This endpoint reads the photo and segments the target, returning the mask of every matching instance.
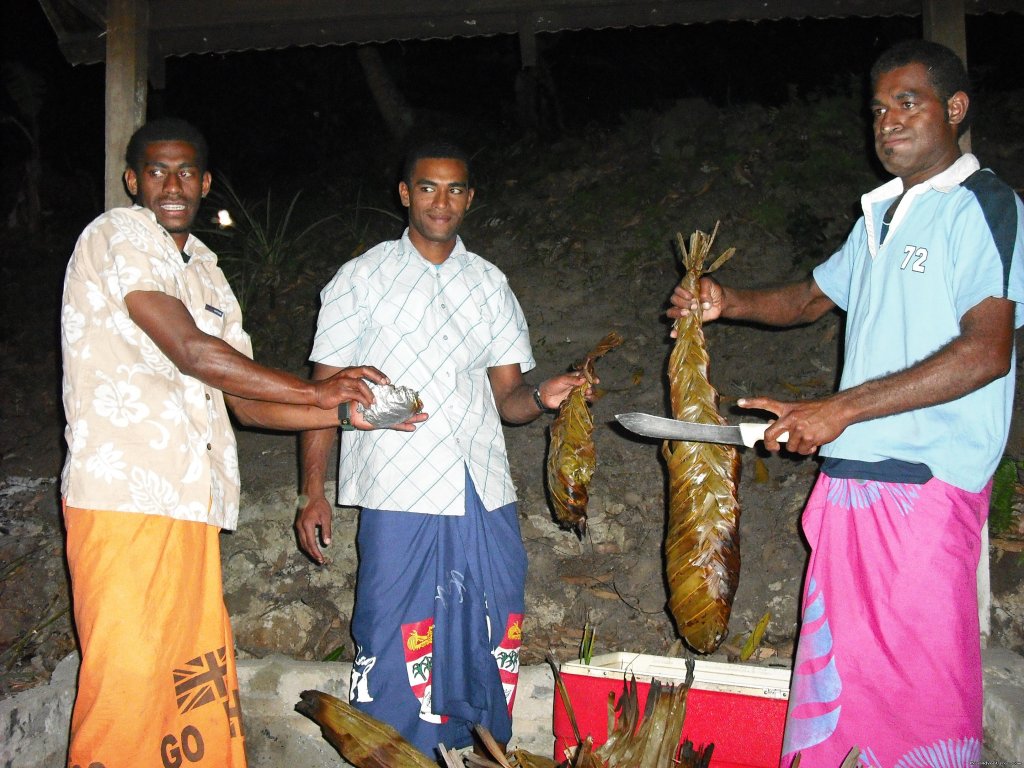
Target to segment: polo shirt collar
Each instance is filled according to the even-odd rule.
[[[947,193],[980,168],[980,163],[972,153],[965,153],[945,170],[906,191],[908,197],[921,194],[931,189],[941,192]],[[865,207],[877,202],[895,198],[904,192],[903,181],[897,177],[864,195],[862,201]]]
[[[890,225],[890,232],[896,229],[902,220],[913,199],[932,190],[948,194],[981,166],[974,154],[965,153],[945,170],[904,191],[903,180],[897,177],[862,196],[861,204],[868,236],[868,245],[871,256],[876,256],[879,248],[878,235],[880,219],[889,203],[898,197],[903,196],[899,203]]]

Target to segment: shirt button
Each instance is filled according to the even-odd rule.
[[[448,340],[448,335],[443,335],[443,340]]]
[[[212,451],[212,444],[208,443],[206,447],[208,451]]]
[[[211,395],[208,393],[206,393],[205,397],[207,401],[210,401],[211,399]]]

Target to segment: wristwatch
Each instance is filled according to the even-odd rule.
[[[350,401],[346,401],[338,404],[338,417],[341,430],[346,431],[351,431],[355,429],[350,417]]]
[[[534,389],[532,394],[534,402],[542,413],[552,413],[557,411],[559,409],[548,408],[543,402],[540,392],[539,384]]]

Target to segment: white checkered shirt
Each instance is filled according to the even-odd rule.
[[[487,510],[516,501],[501,424],[488,377],[488,368],[517,363],[525,373],[535,367],[526,320],[504,274],[494,265],[465,249],[460,237],[448,259],[438,267],[429,262],[413,247],[406,230],[401,240],[384,242],[344,265],[321,293],[322,306],[310,360],[332,366],[374,365],[395,383],[418,390],[430,417],[411,434],[389,430],[344,432],[340,453],[338,501],[343,505],[441,515],[463,515],[466,466]]]

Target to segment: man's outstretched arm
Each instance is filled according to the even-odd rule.
[[[337,425],[337,415],[333,411],[339,403],[347,401],[369,405],[374,400],[363,378],[387,384],[387,378],[373,367],[335,369],[340,375],[316,381],[307,380],[286,372],[258,364],[221,339],[201,331],[180,299],[158,291],[133,291],[124,298],[130,317],[152,340],[180,371],[224,392],[228,402],[242,422],[280,429],[299,429],[321,426]],[[310,408],[293,409],[260,407],[257,402],[306,406]]]
[[[907,368],[823,398],[796,402],[785,402],[763,397],[742,398],[738,403],[740,407],[767,410],[780,417],[765,434],[765,447],[777,451],[775,440],[783,431],[789,432],[787,450],[810,455],[822,445],[835,439],[852,424],[956,400],[1005,375],[1009,371],[1014,342],[1014,301],[992,297],[981,302],[966,313],[960,321],[960,334],[930,356]]]

